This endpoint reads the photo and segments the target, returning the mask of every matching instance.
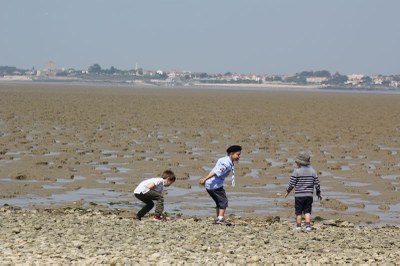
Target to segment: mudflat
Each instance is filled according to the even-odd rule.
[[[203,187],[198,186],[198,179],[207,174],[229,145],[238,144],[243,147],[242,158],[235,168],[237,178],[236,187],[231,187],[228,179],[225,184],[229,201],[228,214],[239,216],[279,216],[284,220],[293,220],[293,195],[283,198],[294,164],[294,158],[299,151],[311,152],[312,166],[317,170],[322,187],[323,200],[314,202],[312,215],[327,219],[339,219],[358,224],[399,224],[400,208],[400,153],[399,94],[344,93],[340,92],[247,90],[172,88],[152,88],[43,84],[0,84],[0,203],[31,209],[68,207],[91,208],[119,208],[133,215],[141,205],[133,195],[133,189],[142,179],[159,176],[164,169],[172,169],[178,178],[174,185],[166,190],[166,211],[171,214],[209,216],[214,214],[213,203]]]
[[[340,263],[398,263],[400,257],[399,246],[400,184],[399,141],[400,95],[264,90],[219,90],[180,88],[142,88],[41,84],[0,84],[0,226],[0,256],[5,264],[47,263],[86,264],[197,264]],[[311,152],[312,166],[317,170],[322,186],[323,201],[313,203],[313,231],[294,231],[293,196],[283,198],[294,164],[294,158],[299,151]],[[235,166],[236,186],[232,188],[226,180],[226,188],[229,201],[227,226],[213,224],[214,204],[198,181],[213,167],[217,159],[225,155],[226,147],[236,143],[243,147],[241,161]],[[166,192],[167,221],[153,222],[148,216],[141,221],[133,221],[129,218],[142,206],[133,195],[133,189],[143,179],[160,175],[164,169],[172,169],[179,179]]]

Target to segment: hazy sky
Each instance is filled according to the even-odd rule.
[[[307,70],[326,70],[343,74],[357,73],[370,74],[400,74],[400,0],[206,0],[197,1],[183,0],[37,0],[0,0],[0,66],[8,65],[23,68],[44,68],[49,59],[56,62],[57,67],[70,67],[85,69],[97,62],[103,68],[133,69],[136,63],[145,69],[184,70],[213,73],[235,72],[263,74],[289,74]]]

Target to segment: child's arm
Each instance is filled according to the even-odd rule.
[[[318,176],[316,175],[314,179],[315,188],[316,190],[316,194],[319,200],[322,200],[320,185],[320,182]]]
[[[151,190],[152,190],[156,187],[155,183],[151,182],[152,183],[147,184],[147,187]]]
[[[295,173],[294,171],[292,175],[291,175],[288,187],[286,191],[285,198],[287,197],[296,185],[297,183],[297,179],[295,175]]]
[[[206,181],[207,180],[215,176],[217,174],[213,172],[210,172],[208,175],[200,179],[199,183],[200,185],[204,185]]]

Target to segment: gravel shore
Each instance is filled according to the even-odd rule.
[[[132,221],[128,212],[119,210],[67,209],[28,210],[4,206],[0,211],[0,255],[2,264],[58,263],[69,264],[111,264],[116,265],[133,264],[264,264],[277,263],[282,264],[292,263],[296,264],[355,263],[397,264],[400,260],[400,226],[370,227],[356,227],[352,223],[331,220],[315,222],[312,232],[294,231],[292,223],[279,221],[279,217],[230,217],[231,226],[213,225],[211,217],[171,217],[168,221],[154,222],[149,218],[142,221]]]

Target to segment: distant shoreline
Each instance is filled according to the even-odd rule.
[[[292,92],[332,92],[355,93],[387,94],[400,94],[400,89],[382,88],[371,88],[361,87],[357,88],[342,86],[303,85],[297,84],[266,83],[260,84],[232,84],[224,83],[226,84],[194,83],[187,85],[160,85],[139,81],[132,82],[120,81],[90,80],[92,81],[80,80],[67,80],[63,79],[57,80],[8,80],[0,79],[0,86],[3,84],[27,84],[25,85],[33,84],[49,84],[73,86],[86,86],[91,87],[96,86],[105,87],[128,88],[147,88],[170,89],[195,89],[218,90],[231,90],[254,91]]]
[[[306,85],[292,84],[272,83],[252,84],[238,84],[220,83],[216,84],[204,83],[196,83],[193,85],[198,86],[204,86],[219,87],[217,86],[224,87],[244,87],[265,88],[283,88],[304,89],[319,89],[323,86],[317,85]]]

